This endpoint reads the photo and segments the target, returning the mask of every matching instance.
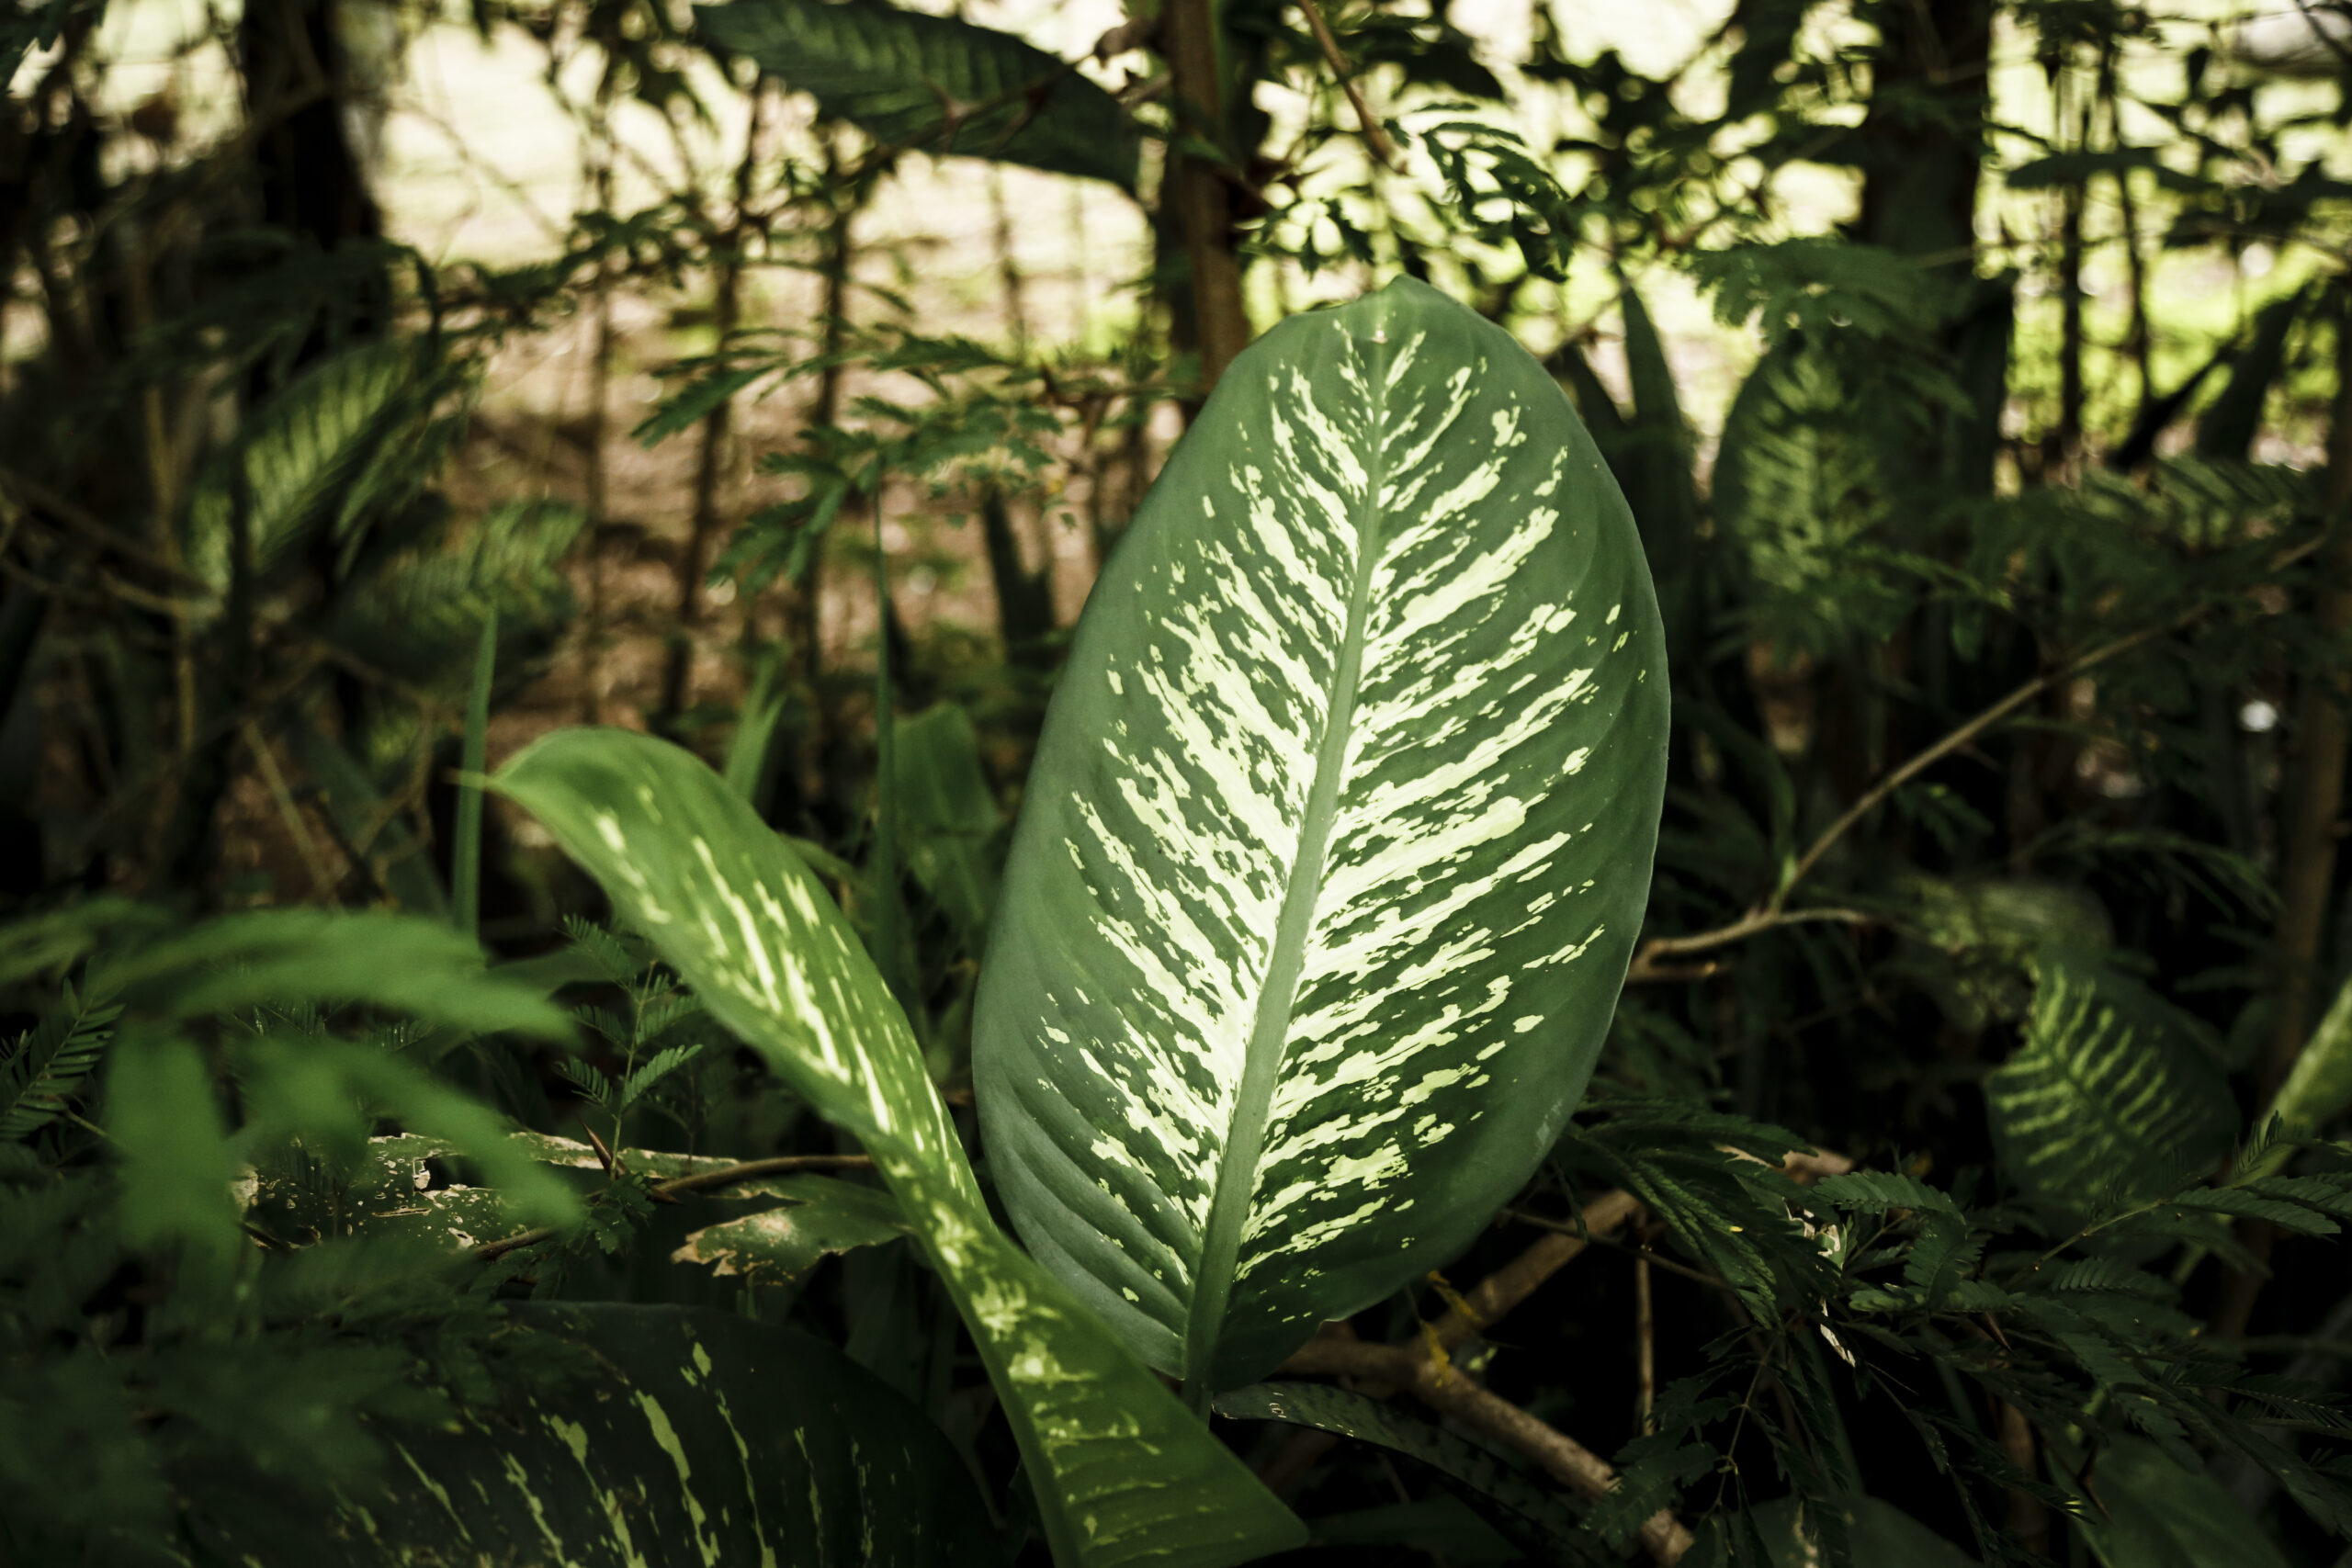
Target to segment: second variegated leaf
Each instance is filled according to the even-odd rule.
[[[1023,1238],[1155,1364],[1202,1389],[1262,1376],[1326,1320],[1374,1303],[1464,1247],[1547,1151],[1585,1087],[1643,918],[1663,789],[1668,706],[1661,628],[1640,541],[1619,491],[1557,386],[1506,333],[1426,286],[1404,280],[1350,306],[1286,321],[1237,360],[1165,470],[1091,599],[1050,711],[1001,895],[976,1014],[975,1075],[991,1164]]]

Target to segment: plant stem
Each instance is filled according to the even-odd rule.
[[[1476,1433],[1528,1457],[1554,1477],[1589,1499],[1602,1497],[1615,1487],[1618,1476],[1606,1461],[1576,1440],[1410,1345],[1375,1345],[1327,1337],[1311,1341],[1282,1367],[1285,1374],[1317,1374],[1379,1380],[1411,1392],[1425,1404]],[[1644,1523],[1640,1534],[1645,1550],[1659,1565],[1678,1562],[1695,1544],[1690,1531],[1663,1508]]]
[[[335,902],[336,881],[328,872],[317,844],[257,722],[248,719],[240,727],[248,750],[253,753],[266,785],[306,868],[316,896],[324,903]]]
[[[480,921],[479,900],[481,850],[482,776],[486,761],[486,728],[497,645],[498,614],[494,605],[483,620],[467,705],[453,840],[451,914],[459,930],[469,936],[478,936]]]
[[[1896,790],[1933,764],[1963,747],[2041,694],[2117,656],[2186,627],[2207,613],[2203,606],[2170,622],[2115,638],[2025,683],[1910,758],[1870,788],[1813,841],[1773,894],[1731,924],[1690,936],[1651,939],[1636,952],[1626,983],[1700,977],[1707,971],[1677,971],[1665,966],[1663,960],[1713,950],[1787,924],[1818,920],[1867,923],[1871,918],[1855,911],[1840,909],[1786,910],[1786,900],[1843,836],[1871,813]],[[2352,625],[2352,592],[2346,592],[2346,625]],[[2337,746],[2339,788],[2343,747]]]
[[[2297,694],[2292,784],[2280,829],[2280,908],[2273,933],[2279,973],[2278,1003],[2256,1099],[2267,1104],[2285,1081],[2309,1034],[2320,952],[2336,855],[2336,821],[2342,807],[2347,743],[2346,680],[2342,670],[2324,666],[2307,676]],[[2323,503],[2330,532],[2322,558],[2314,613],[2324,636],[2340,637],[2352,627],[2352,290],[2337,290],[2336,386],[2327,440],[2327,465]]]
[[[1396,150],[1365,102],[1317,0],[1296,0],[1327,64],[1353,110],[1369,150],[1378,163],[1394,170],[1402,167]]]
[[[1655,1325],[1651,1291],[1650,1260],[1645,1256],[1634,1258],[1635,1315],[1636,1405],[1635,1427],[1642,1437],[1653,1436],[1656,1428],[1655,1409],[1656,1390]]]

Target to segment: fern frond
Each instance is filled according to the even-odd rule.
[[[2035,992],[2023,1046],[1984,1084],[1996,1152],[2008,1173],[2030,1197],[2064,1213],[2083,1213],[2143,1201],[2175,1188],[2191,1171],[2209,1169],[2232,1143],[2235,1130],[2222,1070],[2196,1045],[2193,1026],[2162,1000],[2122,976],[2074,958],[2045,952],[2034,960]]]
[[[2297,1202],[2243,1189],[2196,1188],[2167,1200],[2165,1206],[2180,1210],[2228,1214],[2238,1217],[2264,1220],[2291,1233],[2314,1235],[2334,1235],[2339,1228],[2333,1220]]]
[[[1918,1210],[1946,1214],[1959,1213],[1949,1195],[1912,1177],[1884,1172],[1857,1171],[1824,1179],[1814,1186],[1811,1193],[1843,1210],[1878,1214],[1899,1209]]]
[[[617,1109],[624,1112],[631,1107],[662,1078],[698,1057],[705,1048],[701,1043],[663,1049],[644,1065],[630,1072],[617,1092]]]
[[[82,1081],[94,1070],[112,1036],[111,1025],[123,1010],[99,993],[86,990],[78,995],[69,984],[61,1003],[18,1041],[8,1059],[6,1080],[0,1082],[0,1142],[20,1143],[59,1117]]]
[[[701,1015],[706,1010],[701,998],[686,994],[676,994],[648,1003],[639,1014],[636,1036],[640,1043],[657,1039],[681,1023]]]
[[[584,1061],[567,1056],[559,1058],[555,1065],[558,1075],[576,1088],[594,1103],[605,1110],[613,1110],[614,1088],[602,1073]]]
[[[575,946],[582,948],[597,965],[610,984],[625,987],[633,984],[646,968],[643,961],[630,951],[619,936],[599,925],[575,916],[564,917],[563,931]]]
[[[2043,1287],[2053,1292],[2127,1294],[2154,1301],[2173,1296],[2175,1289],[2163,1280],[2112,1257],[2098,1257],[2070,1262],[2051,1269]]]

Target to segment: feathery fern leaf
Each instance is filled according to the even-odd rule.
[[[2079,1213],[2106,1202],[2122,1204],[2144,1200],[2181,1184],[2182,1176],[2211,1166],[2229,1149],[2236,1131],[2225,1078],[2195,1042],[2190,1022],[2143,987],[2120,976],[2070,956],[2047,952],[2034,960],[2036,990],[2023,1044],[2007,1063],[1987,1077],[1984,1087],[1996,1153],[2007,1172],[2029,1196],[2061,1213]]]
[[[112,1034],[111,1025],[123,1010],[103,993],[85,988],[78,994],[69,984],[60,1003],[19,1040],[7,1060],[6,1082],[0,1082],[0,1143],[22,1142],[60,1115],[78,1085],[95,1069]]]

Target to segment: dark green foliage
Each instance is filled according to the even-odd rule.
[[[1244,1466],[1278,1481],[1331,1562],[1636,1562],[1662,1509],[1697,1538],[1686,1564],[2326,1568],[2352,1532],[2352,1420],[2340,1402],[2352,1202],[2352,868],[2329,779],[2345,642],[2346,73],[2323,39],[2288,57],[2242,28],[2073,0],[1740,0],[1679,65],[1601,47],[1539,5],[1516,60],[1442,0],[1324,1],[1336,62],[1294,5],[1215,4],[1216,123],[1175,107],[1167,0],[1077,62],[938,5],[475,0],[488,51],[535,51],[593,153],[547,254],[517,266],[436,259],[393,239],[353,150],[422,11],[368,36],[357,0],[300,0],[320,77],[266,81],[268,6],[182,40],[164,92],[101,0],[16,0],[0,28],[19,93],[0,130],[0,1561],[29,1562],[1045,1562],[1112,1520],[1116,1562],[1296,1538]],[[1251,323],[1410,275],[1544,350],[1636,521],[1671,652],[1668,802],[1649,905],[1607,934],[1642,946],[1588,1094],[1532,1180],[1461,1257],[1327,1332],[1413,1348],[1525,1258],[1551,1259],[1534,1293],[1447,1347],[1446,1371],[1610,1460],[1614,1489],[1573,1496],[1496,1432],[1426,1420],[1403,1392],[1289,1381],[1226,1393],[1205,1428],[1101,1334],[1103,1311],[1050,1295],[1050,1266],[996,1234],[1008,1153],[975,1133],[971,1016],[1030,762],[1076,608],[1064,539],[1113,554],[1198,375],[1193,265],[1221,253],[1246,267]],[[730,854],[797,857],[812,918],[736,954],[797,955],[820,930],[893,1021],[893,1104],[926,1113],[936,1165],[869,1170],[849,1139],[873,1096],[786,1053],[824,998],[729,1011],[656,955],[768,914],[663,921],[698,866],[690,834],[653,860],[594,859],[602,895],[518,816],[480,808],[482,764],[582,706],[690,748],[650,799],[606,779],[611,830],[725,820]],[[1152,227],[1149,260],[1114,283],[1082,255],[1039,290],[1036,183],[1012,183],[1004,254],[908,241],[894,175],[918,153],[1040,170]],[[669,379],[658,407],[542,427],[511,371],[569,331],[616,392],[649,363]],[[714,478],[623,517],[607,450],[637,415],[636,439]],[[1467,1027],[1463,949],[1363,1039]],[[1125,1381],[1089,1408],[1075,1483],[1039,1422],[1066,1369]],[[636,208],[635,122],[726,150]],[[1182,152],[1215,169],[1221,216],[1192,235],[1161,159]],[[632,714],[625,693],[632,634],[679,663],[676,691]],[[1014,1335],[1067,1311],[1089,1354],[1050,1365]],[[236,79],[199,114],[174,101],[219,60]],[[1134,1219],[1114,1182],[1074,1182],[1072,1202]],[[563,826],[587,862],[603,841],[590,799]],[[934,320],[1002,295],[1021,321]],[[1210,1502],[1156,1515],[1164,1472]]]
[[[96,1067],[122,1010],[98,995],[78,994],[67,985],[60,1003],[18,1040],[6,1060],[6,1078],[0,1089],[0,1142],[24,1142],[66,1111],[80,1085]]]
[[[976,156],[1102,179],[1132,190],[1136,179],[1140,136],[1117,102],[1072,66],[1005,32],[901,9],[879,0],[733,0],[698,10],[698,26],[716,42],[816,98],[824,113],[853,122],[887,148]]]
[[[2233,1145],[2237,1129],[2220,1066],[2190,1021],[2128,978],[2052,950],[2033,962],[2034,999],[2018,1050],[1984,1085],[1994,1143],[2005,1171],[2029,1199],[2068,1213],[2130,1203],[2208,1169]]]

